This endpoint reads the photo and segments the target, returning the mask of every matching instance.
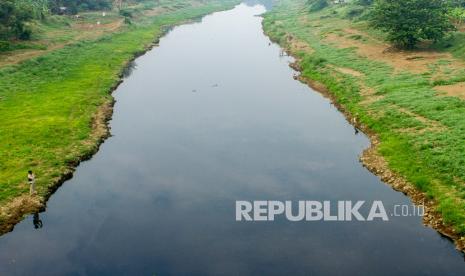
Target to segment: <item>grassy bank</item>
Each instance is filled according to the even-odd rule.
[[[30,208],[24,205],[30,204],[26,172],[33,169],[37,178],[38,199],[44,199],[63,178],[63,175],[70,173],[80,160],[92,154],[106,134],[104,120],[111,111],[112,98],[110,93],[119,81],[119,77],[126,64],[136,55],[144,51],[160,36],[167,27],[216,11],[232,7],[238,1],[220,0],[201,1],[177,0],[175,1],[158,1],[158,5],[141,5],[130,8],[134,16],[131,24],[124,23],[123,18],[116,14],[109,15],[99,25],[118,23],[119,27],[106,32],[97,33],[91,29],[87,34],[84,30],[66,30],[61,23],[71,20],[64,18],[56,22],[41,26],[44,30],[29,49],[43,45],[39,51],[6,53],[8,60],[20,59],[20,62],[7,62],[0,70],[0,207],[0,229],[6,229],[12,221],[17,222],[17,217],[36,210],[41,203]],[[89,20],[96,21],[88,14]]]
[[[385,43],[383,34],[368,28],[367,23],[362,20],[356,21],[350,20],[351,14],[350,6],[344,5],[334,5],[317,12],[310,12],[304,0],[281,0],[275,9],[265,16],[264,27],[267,34],[297,57],[303,78],[318,82],[327,87],[331,94],[344,110],[367,128],[380,142],[376,150],[387,162],[390,169],[423,193],[433,203],[435,210],[442,216],[444,223],[460,236],[465,234],[465,95],[465,54],[464,33],[458,32],[441,44],[424,46],[414,51],[401,51],[391,48]]]

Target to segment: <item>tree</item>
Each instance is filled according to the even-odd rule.
[[[27,39],[31,36],[31,32],[26,23],[32,19],[32,13],[33,15],[32,7],[20,1],[8,0],[2,0],[0,3],[0,39],[5,40],[13,37],[21,39]]]
[[[48,0],[49,4],[49,7],[53,13],[62,13],[75,14],[80,11],[93,10],[98,10],[111,9],[112,5],[112,0]],[[60,9],[62,6],[67,9],[64,11]]]
[[[328,6],[328,4],[327,0],[307,0],[307,4],[309,7],[309,11],[312,12],[318,11],[323,9]]]
[[[465,0],[447,0],[447,1],[451,7],[465,7]]]
[[[26,10],[31,13],[31,17],[41,20],[44,19],[48,14],[49,16],[48,0],[16,0],[15,3],[16,7],[21,10]]]
[[[417,43],[421,40],[430,40],[437,41],[443,38],[446,33],[454,28],[448,17],[448,6],[445,0],[376,0],[371,16],[371,23],[373,27],[386,31],[388,36],[388,40],[392,42],[397,46],[404,48],[414,48]]]
[[[458,27],[462,25],[465,21],[465,8],[459,7],[457,7],[450,10],[449,15],[452,21],[456,27]]]
[[[369,6],[373,4],[374,0],[355,0],[355,2],[353,3],[363,6]]]

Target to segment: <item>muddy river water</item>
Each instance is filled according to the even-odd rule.
[[[259,15],[265,11],[265,6],[242,4],[231,10],[212,14],[195,23],[176,27],[160,40],[160,45],[139,58],[114,94],[117,101],[111,127],[113,136],[106,141],[93,159],[80,165],[73,179],[67,182],[51,197],[45,212],[27,218],[15,227],[14,231],[0,237],[0,275],[209,275],[224,274],[247,275],[339,275],[465,275],[465,265],[462,254],[455,250],[451,242],[423,224],[420,216],[391,216],[395,205],[411,205],[410,200],[383,183],[360,164],[357,158],[370,142],[362,133],[355,134],[354,129],[326,98],[292,78],[295,72],[288,66],[292,59],[281,55],[281,49],[264,36]],[[389,221],[290,221],[281,216],[274,221],[235,221],[235,205],[237,200],[269,200],[286,201],[310,200],[335,202],[342,200],[382,201],[389,216]]]

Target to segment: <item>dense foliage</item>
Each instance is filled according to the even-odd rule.
[[[313,12],[314,11],[318,11],[323,9],[324,8],[328,6],[328,4],[327,0],[308,0],[307,3],[307,4],[309,7],[309,11]]]
[[[371,26],[386,32],[388,40],[397,46],[404,48],[411,48],[415,47],[416,43],[421,40],[429,40],[438,41],[449,31],[454,28],[460,28],[465,22],[465,0],[370,0],[304,0],[308,11],[315,12],[325,9],[331,10],[332,14],[339,14],[341,18],[357,21],[365,21],[371,19]]]
[[[449,13],[449,16],[455,26],[459,27],[461,25],[465,22],[465,8],[463,7],[456,7],[452,9],[451,9]]]
[[[355,2],[353,3],[364,6],[368,6],[373,4],[374,0],[355,0]]]
[[[89,10],[97,10],[110,9],[112,5],[111,0],[49,0],[49,6],[50,10],[54,13],[67,13],[74,14],[80,11]]]
[[[9,38],[14,37],[22,39],[27,39],[30,35],[30,29],[27,28],[26,22],[31,19],[33,14],[32,7],[27,5],[22,1],[6,0],[2,0],[0,3],[0,40],[4,40]]]
[[[447,32],[454,28],[448,17],[449,7],[445,1],[441,0],[377,0],[374,4],[371,21],[374,27],[387,32],[389,40],[398,46],[406,48],[414,48],[418,41],[425,39],[437,41],[444,37]]]
[[[33,30],[29,27],[29,22],[33,19],[43,20],[51,13],[62,14],[74,14],[80,11],[89,10],[100,10],[109,9],[113,6],[111,0],[0,0],[0,50],[7,44],[7,40],[14,38],[15,39],[29,39]]]

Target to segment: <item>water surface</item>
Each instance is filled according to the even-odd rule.
[[[264,35],[258,15],[265,11],[264,6],[242,4],[232,10],[209,15],[198,23],[177,27],[160,40],[160,45],[135,61],[135,67],[114,94],[117,101],[111,126],[113,137],[107,140],[93,159],[79,166],[74,178],[66,183],[49,201],[47,211],[38,218],[28,217],[10,233],[0,237],[0,275],[176,275],[195,274],[199,275],[232,274],[240,275],[303,274],[327,275],[342,274],[373,275],[463,275],[465,268],[462,255],[454,249],[453,244],[422,224],[420,217],[391,217],[388,222],[290,222],[282,219],[272,222],[235,222],[235,200],[382,200],[387,211],[397,204],[410,204],[410,200],[381,182],[358,162],[358,156],[370,143],[363,134],[354,135],[354,130],[328,100],[292,78],[295,73],[288,65],[291,58],[280,56],[281,50]],[[39,218],[44,227],[37,224]]]

